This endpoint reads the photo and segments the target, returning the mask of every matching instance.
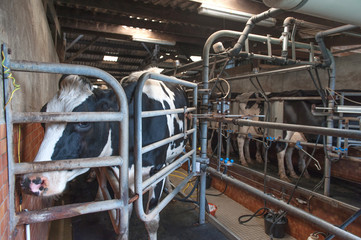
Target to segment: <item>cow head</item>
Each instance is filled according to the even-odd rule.
[[[117,144],[112,141],[117,138],[113,136],[118,133],[116,123],[104,122],[99,123],[87,122],[79,123],[49,123],[45,124],[45,131],[44,138],[34,162],[44,161],[83,158],[103,156],[109,156],[118,151],[116,148]],[[59,92],[43,107],[42,111],[49,112],[73,112],[116,111],[118,108],[117,102],[112,91],[94,89],[90,82],[86,79],[82,77],[74,75],[69,75],[62,78],[59,83]],[[90,169],[77,169],[73,170],[56,171],[33,174],[28,174],[23,177],[21,184],[24,192],[40,196],[51,196],[61,194],[65,189],[67,182],[84,173]]]

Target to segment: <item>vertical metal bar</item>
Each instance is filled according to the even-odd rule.
[[[310,47],[309,56],[309,60],[310,62],[314,62],[314,43],[312,42],[310,42]]]
[[[227,136],[226,143],[226,158],[229,158],[230,156],[230,133],[231,132],[227,131],[227,135],[225,136]]]
[[[220,161],[222,154],[222,133],[223,123],[221,122],[217,123],[219,124],[218,131],[218,148],[217,155],[218,153],[217,162],[217,170],[220,171],[220,165],[221,165]]]
[[[6,130],[7,134],[7,145],[8,171],[9,191],[8,196],[9,194],[9,224],[10,234],[12,234],[15,229],[16,225],[15,214],[15,183],[14,166],[14,162],[13,155],[14,151],[13,146],[13,124],[11,124],[12,120],[12,116],[11,103],[6,106],[5,111]],[[8,101],[11,94],[10,84],[10,80],[8,78],[8,74],[4,74],[5,79],[4,80],[4,91],[5,95],[4,104]],[[8,50],[5,44],[3,44],[3,50],[5,58],[4,65],[9,67],[9,59]]]
[[[196,170],[197,161],[196,163],[197,157],[196,158],[197,148],[197,117],[195,117],[191,120],[193,121],[192,128],[196,129],[195,130],[193,133],[192,142],[192,149],[195,150],[192,156],[192,172],[196,172],[197,168]],[[198,87],[196,86],[193,90],[193,107],[197,108],[198,96]]]
[[[271,41],[271,37],[268,33],[267,36],[267,44],[268,56],[271,57],[272,55],[272,48]]]
[[[247,38],[245,42],[245,50],[248,54],[250,52],[249,45],[249,38]]]
[[[330,73],[329,88],[331,89],[330,93],[331,97],[329,99],[328,104],[328,108],[333,109],[334,105],[334,97],[336,70],[335,61],[331,52],[327,49],[329,57],[331,62],[330,69]],[[330,192],[331,172],[331,160],[325,156],[325,160],[324,175],[325,179],[324,184],[324,195],[326,196],[330,196]],[[327,117],[327,127],[329,128],[333,128],[334,126],[333,119],[333,115],[332,110],[329,115]],[[326,143],[327,147],[330,149],[332,146],[332,141],[333,137],[331,136],[327,136]]]

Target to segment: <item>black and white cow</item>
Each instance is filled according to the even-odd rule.
[[[317,126],[322,126],[324,122],[325,118],[323,117],[314,116],[311,111],[312,104],[320,104],[320,100],[284,100],[284,123]],[[298,177],[294,170],[292,163],[292,153],[294,148],[294,144],[288,144],[280,142],[276,142],[276,146],[278,163],[278,173],[281,179],[289,181],[285,168],[285,161],[291,177],[296,178]],[[249,139],[247,135],[249,132],[252,135],[258,134],[263,134],[263,130],[254,127],[242,126],[239,129],[239,134],[237,135],[237,139],[239,151],[239,155],[241,164],[246,166],[252,161],[249,152]],[[239,95],[235,98],[239,103],[239,114],[244,115],[261,115],[265,114],[263,110],[263,102],[259,102],[251,99],[259,98],[255,93],[244,93]],[[309,96],[313,97],[319,94],[315,91],[308,91],[299,90],[295,91],[291,91],[275,93],[267,93],[267,98],[278,97],[276,98],[289,97],[305,97]],[[285,140],[307,142],[305,141],[316,142],[317,135],[305,134],[289,131],[283,131],[283,137]],[[303,170],[305,167],[304,153],[299,150],[299,169]],[[261,153],[259,142],[257,142],[257,147],[256,158],[257,162],[262,162]],[[254,117],[253,120],[258,120],[258,117]],[[308,176],[307,170],[305,175]]]
[[[44,139],[34,161],[38,162],[42,161],[110,156],[119,154],[119,124],[114,122],[91,122],[87,123],[46,123]],[[60,89],[56,95],[43,107],[43,111],[50,112],[95,112],[118,111],[119,107],[115,96],[112,90],[102,90],[94,88],[88,80],[76,75],[68,75],[59,82]],[[145,84],[142,97],[143,111],[159,110],[181,108],[188,105],[185,91],[178,85],[149,79]],[[61,194],[66,188],[67,182],[88,171],[89,169],[72,170],[49,172],[24,175],[22,182],[22,187],[25,192],[40,196],[52,196]],[[143,119],[143,146],[147,145],[168,137],[183,132],[184,125],[184,114],[169,114],[169,115]],[[177,157],[183,150],[185,146],[185,140],[181,139],[158,148],[143,155],[143,175],[145,179],[157,172],[164,166],[165,161]],[[130,187],[134,192],[134,158],[133,154],[134,148],[134,94],[138,79],[145,71],[132,73],[123,84],[129,106],[129,164],[130,172],[129,181]],[[148,204],[148,210],[153,209],[157,204],[163,188],[163,180],[153,187]],[[150,239],[155,239],[159,221],[159,215],[154,220],[145,223],[149,234]],[[155,68],[147,70],[153,72],[160,72]]]

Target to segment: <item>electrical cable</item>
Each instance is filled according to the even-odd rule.
[[[9,98],[4,106],[4,110],[6,107],[11,101],[13,97],[15,92],[20,89],[20,85],[16,83],[16,81],[12,74],[11,70],[4,64],[5,60],[6,60],[5,57],[4,51],[2,51],[2,59],[3,57],[2,63],[2,67],[5,69],[4,74],[6,74],[8,75],[7,78],[11,79],[14,87],[13,91],[11,93]]]

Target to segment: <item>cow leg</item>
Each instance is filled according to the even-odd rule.
[[[253,163],[253,162],[250,156],[250,149],[249,147],[250,143],[250,139],[247,137],[245,137],[244,145],[244,149],[245,159],[247,163]]]
[[[285,171],[284,160],[286,149],[286,148],[281,151],[277,153],[278,165],[278,173],[280,177],[280,179],[285,181],[290,182],[290,181],[287,176]]]
[[[262,153],[263,145],[261,142],[257,141],[256,142],[256,153],[255,158],[256,156],[256,161],[259,163],[263,163],[262,157]],[[263,156],[265,156],[264,154]]]
[[[155,208],[158,204],[161,194],[162,193],[165,180],[164,180],[160,182],[153,188],[153,186],[149,191],[149,195],[146,212],[148,213],[150,211]],[[158,213],[152,220],[144,222],[147,230],[149,239],[152,240],[156,240],[157,238],[157,231],[159,227],[159,222],[160,218]]]
[[[298,178],[298,176],[295,172],[293,166],[292,160],[292,156],[294,148],[289,146],[286,151],[285,158],[286,163],[287,167],[287,168],[289,171],[291,177],[294,178]]]
[[[279,168],[278,171],[281,181],[282,180],[290,182],[290,181],[286,175],[284,161],[285,154],[288,144],[286,143],[278,143],[277,145],[279,149],[277,149],[278,168]],[[294,133],[295,132],[287,131],[287,133],[285,139],[286,140],[290,140]],[[282,147],[279,147],[280,146]]]
[[[303,151],[299,150],[298,153],[299,151],[298,167],[299,171],[303,172],[302,171],[306,168],[305,160],[305,157],[306,155]],[[308,169],[306,169],[304,175],[306,178],[310,178],[310,176],[307,170]]]
[[[245,137],[243,135],[239,134],[237,136],[237,140],[239,152],[239,159],[242,165],[244,166],[248,166],[247,162],[246,161],[244,156],[244,152],[243,148],[244,148]]]

